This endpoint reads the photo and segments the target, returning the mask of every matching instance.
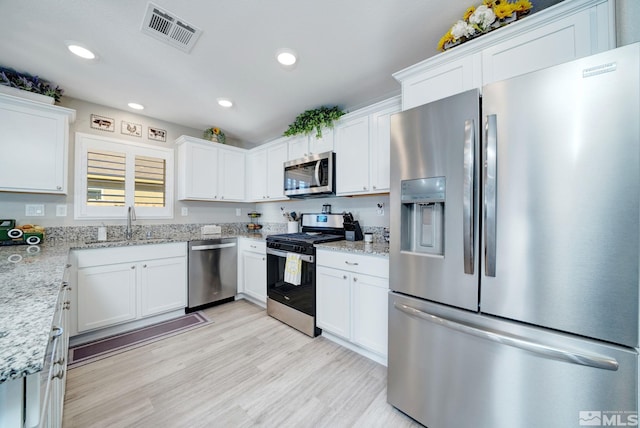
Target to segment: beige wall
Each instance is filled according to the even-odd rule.
[[[103,221],[89,220],[74,220],[73,213],[75,169],[75,132],[101,135],[127,141],[171,148],[175,147],[174,141],[182,134],[200,138],[203,131],[133,113],[63,96],[60,106],[76,110],[76,120],[70,127],[68,190],[68,195],[27,194],[0,192],[0,217],[14,219],[20,224],[30,223],[46,226],[91,225],[105,224],[110,225],[124,224],[124,219]],[[178,201],[174,202],[174,220],[139,220],[143,224],[186,223],[222,223],[247,221],[246,213],[253,209],[255,204],[231,203],[187,202]],[[116,127],[115,132],[106,132],[90,128],[90,114],[96,114],[115,119]],[[120,129],[122,120],[142,125],[142,137],[137,137],[121,134]],[[42,217],[25,217],[25,204],[44,204],[46,216]],[[167,141],[163,143],[147,139],[149,126],[167,130]],[[67,217],[56,217],[57,205],[67,205]],[[182,207],[188,207],[188,216],[181,216]],[[241,208],[241,217],[236,217],[236,208]],[[231,144],[237,143],[230,139]]]

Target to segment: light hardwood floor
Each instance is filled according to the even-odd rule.
[[[288,427],[417,427],[422,426],[386,403],[386,368],[322,337],[312,339],[266,315],[264,309],[242,300],[208,309],[204,311],[214,323],[70,370],[68,374],[63,427]]]

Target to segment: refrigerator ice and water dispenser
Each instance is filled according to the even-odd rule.
[[[436,255],[444,255],[444,228],[445,194],[446,186],[444,177],[433,177],[408,180],[403,180],[401,184],[401,217],[401,250],[412,252]]]

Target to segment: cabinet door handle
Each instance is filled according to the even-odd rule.
[[[363,190],[365,190],[366,192],[367,188],[366,186],[365,186],[363,186]]]
[[[130,269],[135,269],[135,265],[130,267],[132,268]]]
[[[255,248],[253,249],[258,248],[254,245],[250,245],[250,248]]]
[[[143,268],[147,268],[147,265],[145,264],[144,263]]]
[[[345,261],[345,264],[353,266],[358,266],[358,263],[357,262],[353,262]]]
[[[357,277],[354,277],[353,280],[355,282],[359,281],[358,280]]]
[[[62,327],[56,326],[55,325],[52,329],[52,339],[59,337],[63,334],[64,331]]]
[[[57,186],[56,188],[57,190],[61,190],[63,188],[61,186]]]
[[[65,358],[61,356],[61,357],[54,361],[53,362],[54,365],[61,365],[65,363]]]
[[[265,261],[267,259],[264,257],[262,257],[262,261]]]
[[[58,379],[62,379],[64,377],[65,371],[66,370],[62,369],[51,377],[52,380],[58,378]]]
[[[346,281],[347,277],[346,275],[345,275],[343,275],[343,279],[345,279]]]

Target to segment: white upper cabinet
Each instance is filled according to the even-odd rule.
[[[331,128],[322,128],[322,138],[317,138],[315,129],[310,135],[297,135],[288,139],[288,160],[292,160],[308,156],[313,154],[326,152],[334,150],[334,130]]]
[[[364,117],[350,118],[340,121],[336,126],[336,186],[338,195],[345,194],[351,194],[368,193],[369,187],[369,115]]]
[[[402,84],[402,108],[405,110],[478,87],[482,86],[481,73],[481,53],[476,53],[433,67],[425,67],[423,72],[407,73],[406,76],[401,72],[394,75]]]
[[[251,201],[266,201],[283,200],[288,199],[284,194],[284,169],[283,164],[287,161],[288,155],[288,144],[286,140],[282,139],[251,151],[248,155],[248,175],[250,178],[250,189],[249,193]]]
[[[340,196],[367,194],[384,193],[389,191],[390,121],[390,115],[401,110],[399,97],[394,97],[353,113],[342,118],[335,125],[336,178],[336,194]]]
[[[227,201],[245,201],[245,151],[234,147],[230,147],[192,137],[182,136],[175,143],[179,145],[178,150],[178,200]]]
[[[604,51],[615,47],[614,0],[566,0],[555,5],[477,38],[398,72],[393,75],[402,84],[402,109],[404,110],[491,83]]]
[[[238,151],[221,149],[219,155],[219,162],[220,168],[218,169],[219,173],[218,179],[220,198],[222,200],[243,201],[245,198],[245,153]]]
[[[0,158],[0,191],[67,194],[68,158],[69,123],[75,121],[75,110],[54,106],[7,95],[0,95],[0,148],[3,154]]]

